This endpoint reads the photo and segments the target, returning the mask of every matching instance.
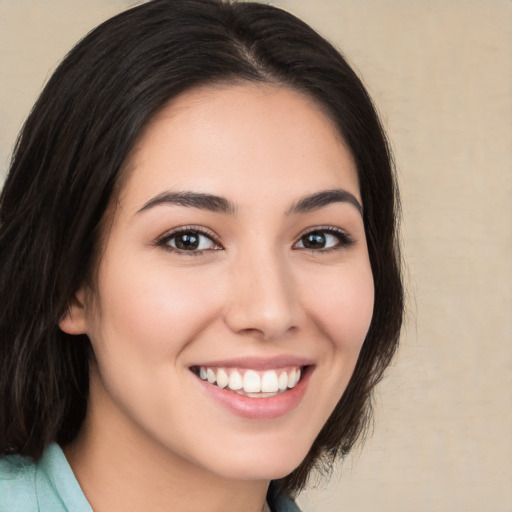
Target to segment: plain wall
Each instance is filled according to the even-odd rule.
[[[407,266],[408,309],[400,353],[377,391],[375,432],[363,448],[336,470],[328,485],[325,481],[298,498],[305,512],[503,512],[512,510],[512,4],[510,0],[277,0],[273,2],[305,19],[342,50],[371,91],[393,143],[403,196],[403,251]],[[5,170],[18,131],[50,72],[76,41],[99,22],[136,2],[128,0],[0,0],[0,169]]]

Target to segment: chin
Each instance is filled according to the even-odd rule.
[[[215,467],[210,466],[211,470],[225,478],[237,480],[271,480],[283,478],[292,472],[299,466],[306,456],[309,450],[310,446],[305,447],[289,441],[286,446],[282,446],[277,449],[266,449],[257,445],[250,446],[245,450],[230,451],[230,453],[226,453],[222,459],[216,458]]]

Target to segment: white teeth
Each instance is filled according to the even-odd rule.
[[[296,383],[295,378],[296,380],[296,371],[294,368],[289,372],[288,377],[288,386],[289,388],[293,388],[294,387]]]
[[[220,388],[224,388],[228,385],[229,381],[229,378],[226,372],[225,372],[222,368],[218,370],[216,380],[217,380],[217,384]]]
[[[208,368],[206,374],[207,379],[209,383],[215,383],[216,381],[216,377],[215,373],[212,369]]]
[[[254,370],[249,370],[245,372],[243,379],[243,388],[245,392],[250,393],[261,392],[261,381],[259,376]]]
[[[287,389],[288,385],[288,375],[286,372],[282,372],[279,377],[278,384],[278,389],[282,391]]]
[[[275,392],[279,390],[279,385],[277,375],[275,371],[266,371],[263,375],[261,382],[261,392]]]
[[[228,385],[230,389],[236,391],[242,389],[243,385],[243,381],[241,376],[238,371],[235,370],[235,371],[231,373],[229,379],[229,383]]]
[[[270,370],[258,373],[256,370],[247,370],[241,375],[239,371],[235,369],[231,371],[224,368],[215,368],[199,367],[199,377],[204,380],[221,388],[228,388],[233,391],[237,391],[245,393],[249,396],[253,394],[261,396],[265,393],[276,393],[291,389],[299,382],[301,376],[301,372],[300,368],[292,368],[288,371]]]

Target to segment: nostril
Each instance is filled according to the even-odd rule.
[[[225,322],[230,330],[241,336],[265,340],[273,340],[281,338],[297,330],[299,326],[294,313],[290,311],[269,314],[265,312],[252,310],[242,311],[240,307],[237,307],[238,311],[232,309],[225,317]]]
[[[257,337],[264,339],[278,339],[291,329],[298,327],[300,318],[294,284],[288,270],[283,268],[283,263],[267,253],[260,253],[248,255],[244,261],[244,265],[233,269],[229,294],[230,299],[225,310],[225,322],[232,331],[246,336]]]

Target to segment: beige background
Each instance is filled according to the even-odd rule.
[[[393,142],[402,187],[404,208],[403,236],[408,280],[408,313],[401,351],[377,395],[375,433],[362,450],[336,471],[330,482],[302,495],[299,500],[306,512],[499,512],[512,511],[512,44],[512,1],[506,0],[276,0],[272,3],[290,10],[306,20],[339,46],[363,77],[373,95]],[[136,2],[132,0],[0,0],[0,169],[6,169],[15,136],[49,73],[75,41],[100,21]]]

